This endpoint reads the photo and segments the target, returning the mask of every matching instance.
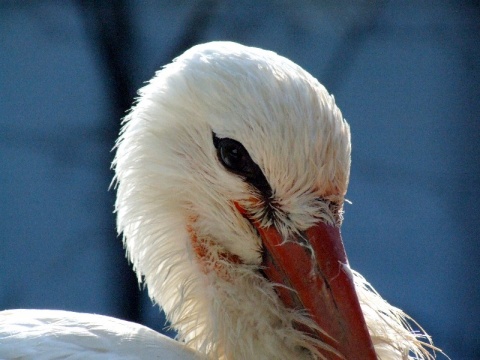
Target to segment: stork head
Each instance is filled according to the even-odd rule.
[[[215,42],[193,47],[163,69],[141,90],[139,99],[126,119],[117,147],[115,166],[118,189],[116,206],[119,232],[123,232],[125,245],[139,277],[146,281],[151,297],[163,307],[180,337],[198,350],[220,357],[258,358],[261,353],[267,358],[313,358],[322,356],[333,359],[350,358],[376,358],[359,304],[339,233],[344,198],[348,185],[350,162],[350,130],[333,98],[318,81],[300,67],[275,53],[225,42]]]

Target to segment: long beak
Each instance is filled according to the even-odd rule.
[[[363,359],[368,360],[377,359],[359,302],[345,252],[339,228],[319,222],[304,232],[285,240],[274,227],[263,228],[256,221],[251,221],[258,231],[263,242],[264,250],[263,262],[264,274],[270,281],[280,284],[277,288],[277,293],[286,307],[294,309],[305,309],[321,330],[308,329],[307,332],[331,347],[334,351],[318,348],[319,352],[327,359]],[[244,210],[236,204],[244,216],[248,216]]]

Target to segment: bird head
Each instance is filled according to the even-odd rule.
[[[152,299],[161,305],[182,340],[198,350],[214,357],[243,358],[294,358],[375,358],[373,347],[358,300],[339,231],[350,168],[350,130],[333,98],[318,81],[296,64],[272,52],[226,42],[214,42],[193,47],[161,70],[139,93],[139,99],[127,116],[118,142],[114,166],[116,171],[118,228],[124,235],[124,244],[140,280],[145,280]]]

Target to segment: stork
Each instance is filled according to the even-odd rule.
[[[433,359],[436,350],[427,334],[399,309],[387,304],[361,275],[350,268],[344,249],[340,233],[350,168],[350,130],[333,98],[317,80],[299,66],[275,53],[230,42],[213,42],[193,47],[161,70],[139,92],[139,98],[126,118],[116,147],[115,170],[117,226],[139,281],[146,283],[151,299],[163,308],[171,325],[179,334],[176,342],[143,326],[103,316],[50,310],[10,310],[0,313],[0,358],[180,359]]]

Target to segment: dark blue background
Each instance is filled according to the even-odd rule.
[[[480,359],[479,211],[480,9],[478,2],[401,2],[297,1],[233,1],[159,2],[144,4],[132,1],[102,2],[44,1],[30,2],[2,1],[0,7],[0,308],[52,308],[101,313],[143,322],[160,329],[164,322],[139,288],[125,259],[120,239],[116,237],[113,212],[114,191],[107,191],[113,173],[109,169],[121,117],[132,101],[136,90],[161,66],[193,44],[213,40],[232,40],[276,51],[306,68],[332,92],[351,126],[353,146],[352,171],[343,234],[352,267],[360,271],[388,301],[410,313],[433,337],[435,343],[454,359]]]

